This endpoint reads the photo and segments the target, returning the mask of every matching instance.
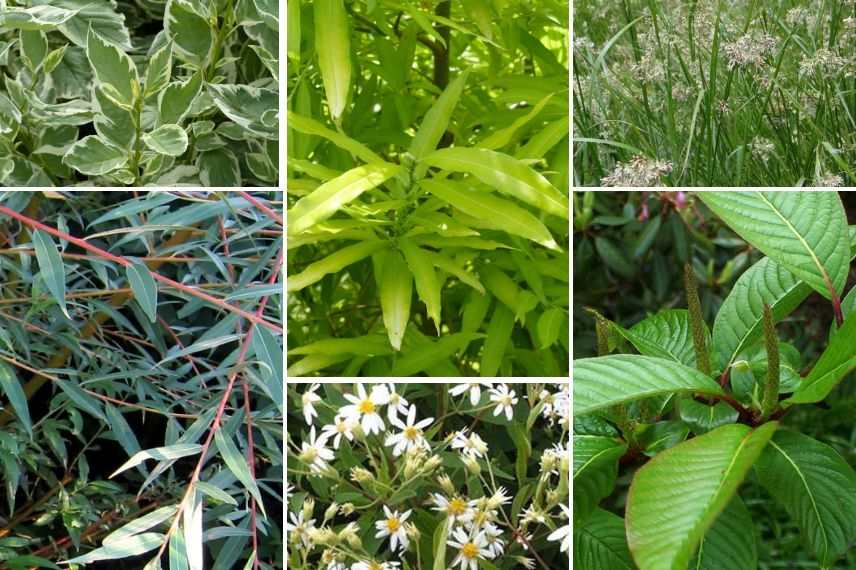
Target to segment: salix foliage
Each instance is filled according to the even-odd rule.
[[[33,2],[0,2],[0,65],[6,82],[0,88],[0,184],[7,186],[161,186],[188,185],[225,187],[277,185],[278,179],[278,3],[267,0],[174,0],[136,3],[125,0],[41,0]]]
[[[856,366],[856,316],[853,310],[854,288],[847,289],[852,258],[856,257],[856,230],[848,225],[840,197],[834,192],[708,192],[696,193],[692,206],[707,216],[714,213],[743,240],[766,255],[745,271],[723,302],[710,333],[699,304],[700,289],[695,270],[686,265],[685,286],[689,310],[671,308],[648,316],[628,329],[595,311],[599,356],[574,360],[575,433],[574,468],[575,559],[595,567],[652,569],[715,568],[725,570],[748,570],[760,567],[755,528],[768,522],[750,517],[739,488],[761,486],[793,520],[809,550],[823,567],[833,567],[856,538],[856,519],[847,502],[856,490],[856,471],[834,448],[798,431],[790,422],[795,405],[822,402]],[[815,363],[805,357],[797,339],[785,338],[781,324],[812,293],[827,308],[831,327]],[[623,520],[604,509],[625,492],[617,483],[625,469],[633,469]]]
[[[480,381],[454,385],[399,383],[367,385],[288,383],[287,567],[302,570],[321,566],[345,570],[410,567],[415,570],[492,568],[505,570],[529,568],[550,569],[567,567],[570,547],[570,388],[568,384],[508,384]]]
[[[852,2],[825,2],[818,0],[798,0],[791,2],[719,2],[580,0],[574,4],[574,158],[576,182],[586,186],[805,186],[840,187],[854,184],[856,153],[852,134],[856,125],[856,98],[853,93],[853,80],[856,69],[856,11]]]
[[[424,5],[295,0],[289,3],[288,213],[289,375],[483,375],[561,376],[568,370],[568,105],[567,4],[562,2],[508,3],[480,0],[464,4],[442,1],[429,10]]]
[[[140,556],[147,568],[282,568],[281,528],[276,513],[281,504],[283,395],[281,273],[284,256],[281,193],[154,192],[150,193],[20,192],[0,193],[0,427],[0,453],[5,511],[0,516],[0,568],[64,562],[84,566]]]

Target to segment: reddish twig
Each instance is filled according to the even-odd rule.
[[[281,227],[285,225],[282,216],[243,190],[238,192],[245,199],[278,223]]]
[[[156,280],[195,297],[205,300],[228,311],[239,315],[254,323],[279,333],[283,332],[282,327],[267,321],[258,314],[251,313],[217,298],[163,276],[153,271],[149,270],[150,275]],[[18,220],[30,227],[44,231],[54,236],[68,241],[84,249],[95,253],[104,258],[126,267],[132,266],[132,262],[125,258],[117,256],[59,230],[41,223],[4,206],[0,206],[0,212]]]

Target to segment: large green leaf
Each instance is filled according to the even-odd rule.
[[[848,227],[842,203],[836,192],[701,192],[697,194],[705,204],[743,238],[771,258],[780,263],[826,298],[831,300],[833,292],[839,296],[845,283],[849,269],[850,252]]]
[[[400,167],[390,163],[366,165],[352,169],[337,177],[321,185],[308,195],[300,199],[287,213],[288,235],[295,235],[307,229],[313,225],[328,218],[334,214],[344,205],[355,199],[362,193],[379,185],[397,173]]]
[[[421,159],[424,164],[455,172],[464,172],[472,175],[484,183],[500,192],[507,194],[549,213],[565,219],[569,218],[569,204],[568,197],[558,190],[542,175],[531,168],[527,164],[505,154],[485,149],[455,147],[438,150]]]
[[[624,520],[617,515],[602,509],[597,509],[583,523],[574,525],[573,556],[574,562],[578,568],[612,570],[636,570],[629,551],[625,534]]]
[[[574,404],[575,414],[580,415],[625,402],[648,397],[683,392],[695,392],[712,395],[719,395],[724,393],[715,381],[696,370],[675,362],[661,358],[636,355],[610,355],[601,357],[574,360]]]
[[[573,505],[575,521],[583,521],[597,506],[599,502],[613,491],[618,471],[618,462],[627,449],[627,445],[615,438],[593,435],[573,435]]]
[[[662,311],[639,322],[628,330],[614,324],[615,329],[632,344],[643,355],[662,358],[684,364],[691,367],[695,367],[696,359],[689,319],[689,311],[682,309],[671,309]]]
[[[755,524],[749,511],[739,496],[735,496],[726,508],[717,518],[705,535],[689,567],[698,570],[758,570]]]
[[[823,566],[830,566],[841,554],[845,552],[856,537],[856,472],[833,448],[810,437],[793,431],[782,431],[777,433],[756,463],[756,470],[760,482],[774,498],[784,507],[799,526],[803,535]]]
[[[823,400],[845,375],[856,368],[856,314],[851,313],[842,326],[834,335],[808,376],[804,378],[800,386],[791,397],[785,400],[785,404],[812,403]]]
[[[769,422],[754,430],[742,424],[724,426],[671,448],[657,456],[637,471],[629,492],[626,513],[628,545],[640,570],[684,569],[702,538],[729,502],[776,429],[777,422]]]
[[[779,321],[792,312],[811,292],[812,288],[780,264],[770,258],[764,258],[748,269],[737,281],[720,308],[715,320],[713,330],[713,346],[719,367],[724,369],[732,365],[739,354],[762,335],[763,308],[765,304],[770,306],[775,320]]]
[[[318,281],[328,274],[336,272],[373,254],[382,249],[389,247],[389,242],[377,240],[359,242],[345,247],[318,261],[312,263],[299,273],[292,276],[287,276],[286,283],[286,290],[290,292],[300,290]]]
[[[413,277],[405,261],[397,250],[391,250],[373,257],[376,282],[379,294],[384,325],[387,331],[389,341],[391,346],[397,351],[401,350],[401,345],[409,320],[413,281]]]

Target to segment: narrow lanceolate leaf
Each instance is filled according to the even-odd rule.
[[[224,435],[222,430],[215,431],[215,443],[220,453],[223,460],[229,469],[250,493],[255,499],[258,506],[264,509],[260,492],[257,484],[251,473],[246,458],[239,451],[229,436]]]
[[[573,558],[576,565],[580,568],[619,570],[637,570],[629,551],[625,534],[624,520],[619,516],[602,509],[596,509],[583,523],[574,525],[573,544]]]
[[[546,310],[542,313],[537,322],[536,329],[538,333],[539,348],[546,349],[550,347],[559,339],[563,326],[566,321],[566,314],[564,310],[558,307],[554,307]]]
[[[391,355],[393,351],[388,340],[385,335],[374,334],[351,338],[333,338],[321,340],[288,350],[288,355],[331,354],[347,354],[368,356]]]
[[[345,108],[351,80],[351,63],[350,32],[347,15],[343,0],[318,0],[313,2],[315,22],[315,44],[324,87],[331,116],[335,121],[340,118]]]
[[[464,213],[482,220],[488,221],[498,229],[532,240],[548,248],[556,250],[560,249],[549,230],[541,221],[528,211],[511,202],[454,181],[425,179],[420,182],[421,187]]]
[[[109,173],[122,167],[127,163],[129,158],[125,151],[108,143],[99,136],[91,135],[79,140],[71,146],[62,159],[63,163],[86,175],[99,176]]]
[[[412,376],[429,369],[462,350],[473,340],[482,336],[476,333],[456,333],[443,337],[436,341],[431,341],[414,346],[409,353],[402,353],[396,361],[390,373],[391,376],[402,377]]]
[[[615,438],[595,435],[573,435],[573,492],[574,498],[573,505],[575,521],[582,521],[592,513],[602,499],[611,494],[614,488],[618,471],[618,462],[627,450],[627,445]]]
[[[689,321],[689,312],[680,308],[662,311],[641,321],[628,330],[613,324],[614,329],[631,343],[641,354],[671,360],[695,368],[696,358]],[[705,330],[707,337],[710,333]]]
[[[700,543],[697,551],[688,568],[696,570],[757,570],[756,526],[749,511],[739,496],[735,496],[709,529]]]
[[[601,357],[574,360],[574,408],[575,414],[581,415],[621,403],[647,397],[684,392],[694,392],[711,395],[723,395],[722,390],[714,380],[698,371],[682,364],[661,358],[637,355],[610,355]]]
[[[157,296],[158,292],[157,285],[151,274],[145,264],[137,261],[133,261],[131,266],[126,267],[127,276],[135,298],[144,312],[153,324],[157,318]]]
[[[66,306],[65,295],[66,289],[64,264],[56,246],[49,236],[40,230],[36,230],[31,234],[42,279],[66,316],[70,318]]]
[[[197,66],[202,66],[207,60],[215,40],[214,31],[206,18],[196,12],[192,2],[185,0],[169,0],[164,13],[164,29],[167,36],[174,42],[176,56]]]
[[[321,185],[308,195],[300,199],[287,214],[287,228],[289,236],[298,234],[317,223],[326,219],[333,215],[344,205],[355,199],[364,192],[376,187],[395,175],[400,167],[394,164],[386,163],[366,165],[352,169],[332,180]]]
[[[170,519],[177,511],[177,504],[158,508],[158,509],[132,521],[107,535],[102,542],[106,545],[118,542],[129,537],[140,534]]]
[[[856,368],[856,314],[851,313],[845,321],[843,325],[834,335],[819,359],[807,377],[805,377],[796,392],[789,398],[782,403],[786,405],[802,403],[812,403],[822,401],[841,380],[845,375]]]
[[[182,155],[186,150],[188,146],[188,138],[184,129],[177,125],[173,124],[162,125],[153,131],[144,134],[142,138],[143,142],[152,150],[160,154],[175,157]]]
[[[833,448],[810,437],[793,431],[783,431],[776,434],[756,463],[756,471],[760,482],[778,503],[782,505],[796,522],[802,534],[823,567],[831,567],[839,556],[845,552],[856,537],[856,472]]]
[[[447,87],[424,117],[419,129],[411,143],[408,151],[417,161],[435,149],[447,128],[453,111],[461,95],[467,79],[468,71],[464,71],[453,81]]]
[[[0,392],[7,397],[15,413],[28,434],[32,437],[33,434],[31,418],[29,413],[27,397],[15,373],[9,366],[4,363],[0,362]]]
[[[107,95],[117,103],[124,107],[129,108],[133,106],[135,98],[139,96],[139,80],[136,67],[130,57],[118,46],[106,40],[95,31],[90,29],[87,41],[86,53],[96,78]]]
[[[422,161],[426,165],[456,172],[462,172],[470,174],[498,191],[516,198],[549,213],[565,219],[569,218],[569,198],[553,186],[545,177],[522,162],[507,155],[486,149],[466,148],[448,148],[438,150],[426,156]]]
[[[126,470],[134,467],[149,459],[154,459],[160,461],[169,460],[174,460],[193,455],[199,454],[202,450],[202,446],[197,444],[174,444],[169,446],[149,449],[141,451],[134,455],[114,472],[109,478],[112,478]]]
[[[360,242],[343,248],[319,261],[312,263],[299,273],[292,276],[287,276],[286,283],[286,291],[291,292],[300,290],[318,281],[328,274],[336,272],[371,255],[379,250],[389,247],[389,242],[378,240]]]
[[[422,250],[431,260],[435,267],[454,276],[462,282],[473,288],[482,294],[486,291],[474,273],[469,272],[466,268],[459,265],[453,260],[441,253],[437,252],[431,252],[427,250]]]
[[[381,256],[376,256],[375,272],[380,298],[383,320],[391,346],[398,352],[401,348],[401,343],[409,320],[413,278],[409,268],[398,251],[392,250]]]
[[[436,274],[432,260],[428,255],[428,251],[420,248],[406,238],[400,238],[399,247],[404,256],[415,282],[418,296],[426,306],[428,317],[433,321],[438,335],[440,331],[441,309],[441,283]]]
[[[754,430],[742,424],[724,426],[662,452],[637,471],[628,494],[626,520],[628,542],[632,555],[640,570],[685,569],[694,551],[717,517],[730,502],[744,478],[772,436],[777,426],[777,422],[769,422]]]
[[[541,99],[528,113],[518,118],[510,125],[493,133],[476,145],[479,148],[484,148],[494,150],[501,148],[508,144],[512,139],[518,130],[520,129],[537,116],[550,100],[554,94],[549,94]]]
[[[847,277],[850,255],[848,228],[843,206],[836,192],[700,192],[698,197],[737,233],[768,256],[781,264],[829,300],[840,295]]]
[[[503,360],[510,342],[514,326],[514,314],[503,305],[497,304],[490,320],[480,362],[479,373],[481,377],[490,377],[497,376]]]
[[[367,163],[386,163],[383,159],[366,146],[356,140],[336,131],[329,129],[319,122],[288,110],[287,117],[287,122],[288,128],[293,129],[301,133],[309,135],[316,135],[325,138],[337,146],[349,152]]]
[[[158,533],[142,533],[111,542],[84,555],[62,562],[64,564],[85,564],[105,560],[110,560],[140,555],[161,546],[165,539],[165,535]]]
[[[775,320],[780,321],[793,311],[811,292],[812,288],[780,264],[769,258],[764,258],[748,269],[736,282],[730,293],[723,303],[714,321],[712,343],[720,370],[729,367],[743,351],[761,336],[763,309],[764,303],[770,306]]]

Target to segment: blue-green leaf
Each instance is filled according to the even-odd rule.
[[[157,318],[157,286],[147,267],[141,262],[134,260],[131,266],[126,267],[127,276],[135,297],[145,314],[149,317],[150,321],[154,323]]]

